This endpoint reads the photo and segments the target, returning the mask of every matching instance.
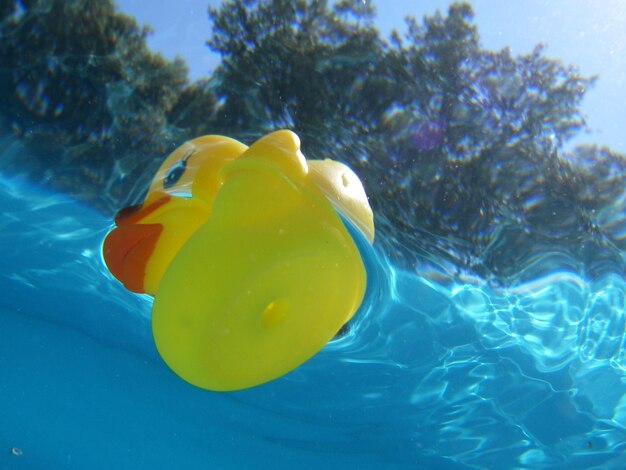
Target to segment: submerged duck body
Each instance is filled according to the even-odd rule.
[[[166,159],[154,177],[143,204],[121,210],[115,218],[116,225],[103,242],[103,255],[110,272],[133,292],[153,294],[152,331],[158,352],[171,369],[189,383],[210,390],[236,390],[262,384],[293,370],[319,351],[355,313],[363,299],[367,277],[361,256],[339,213],[363,233],[371,243],[374,235],[373,217],[360,179],[346,166],[333,160],[307,161],[301,153],[299,139],[292,131],[274,131],[249,147],[224,136],[204,136],[183,144]]]

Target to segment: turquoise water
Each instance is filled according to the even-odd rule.
[[[2,267],[0,274],[1,301],[0,358],[3,379],[0,383],[0,468],[297,468],[620,468],[626,465],[626,443],[624,280],[611,274],[590,281],[568,271],[557,271],[508,288],[491,287],[475,279],[455,280],[425,265],[417,274],[397,270],[378,252],[362,244],[370,277],[365,303],[351,323],[348,334],[331,342],[316,357],[283,378],[256,388],[233,393],[214,393],[200,390],[178,379],[160,360],[152,342],[149,322],[151,298],[130,294],[109,275],[101,260],[100,245],[112,222],[99,213],[64,196],[42,190],[15,177],[0,179]]]

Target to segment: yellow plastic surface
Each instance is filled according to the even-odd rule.
[[[366,284],[366,272],[358,250],[335,209],[339,210],[373,240],[373,224],[367,199],[358,178],[344,165],[329,161],[307,163],[301,152],[299,138],[291,131],[278,131],[264,137],[248,148],[236,141],[218,136],[208,136],[193,140],[175,151],[159,169],[144,202],[145,216],[140,212],[135,224],[162,224],[162,231],[147,262],[143,281],[145,291],[155,295],[152,316],[153,336],[159,353],[172,370],[191,384],[210,390],[237,390],[270,381],[294,369],[318,352],[354,314],[362,301]]]
[[[374,240],[374,228],[373,213],[369,205],[368,199],[360,179],[346,164],[329,159],[324,160],[312,160],[308,162],[311,178],[337,209],[341,213],[353,223],[366,237],[371,244]]]

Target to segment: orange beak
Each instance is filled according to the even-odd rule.
[[[109,233],[103,242],[103,256],[106,264],[111,273],[129,290],[138,293],[144,293],[144,280],[147,264],[154,251],[155,247],[163,228],[162,224],[144,224],[140,223],[145,217],[170,200],[170,196],[165,195],[146,206],[131,206],[121,210],[115,217],[116,228]]]

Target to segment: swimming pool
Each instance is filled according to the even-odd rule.
[[[588,164],[578,178],[600,175],[595,183],[610,202],[598,207],[584,206],[577,197],[592,186],[578,186],[580,194],[551,194],[553,179],[568,182],[569,167],[558,142],[559,135],[543,141],[542,129],[518,147],[508,143],[491,157],[493,186],[485,179],[466,179],[468,172],[423,192],[416,175],[432,185],[465,161],[450,158],[444,168],[425,158],[444,143],[443,120],[406,128],[408,106],[385,110],[387,130],[403,138],[377,145],[345,124],[332,130],[356,144],[361,159],[344,159],[340,140],[326,146],[319,143],[322,126],[301,129],[304,152],[309,148],[352,165],[363,179],[376,215],[377,237],[373,247],[353,230],[368,276],[364,301],[345,330],[307,362],[281,378],[250,389],[224,393],[206,391],[184,382],[163,363],[153,341],[150,323],[152,297],[128,292],[107,270],[102,257],[102,241],[113,225],[112,214],[127,202],[137,201],[166,153],[181,142],[173,129],[166,143],[149,141],[129,110],[115,116],[132,127],[132,138],[113,148],[125,150],[108,167],[93,150],[107,138],[68,133],[67,152],[57,156],[51,132],[70,128],[70,121],[55,122],[47,111],[36,107],[46,100],[20,89],[16,96],[30,96],[30,122],[14,116],[16,101],[4,101],[0,189],[2,255],[0,316],[0,398],[0,468],[431,468],[621,468],[625,463],[625,289],[622,246],[623,200],[618,184],[623,178],[620,154],[576,154]],[[500,193],[479,194],[486,200],[477,206],[464,203],[481,183],[486,189],[503,188]],[[258,136],[238,127],[233,133],[249,144]],[[418,162],[407,162],[407,144],[419,149]],[[123,90],[111,83],[108,103],[121,98]],[[483,211],[484,219],[469,216],[473,206]],[[351,67],[350,55],[341,58],[340,67]],[[447,200],[435,194],[448,187]],[[523,199],[518,206],[505,197]],[[512,183],[526,185],[518,193]]]

